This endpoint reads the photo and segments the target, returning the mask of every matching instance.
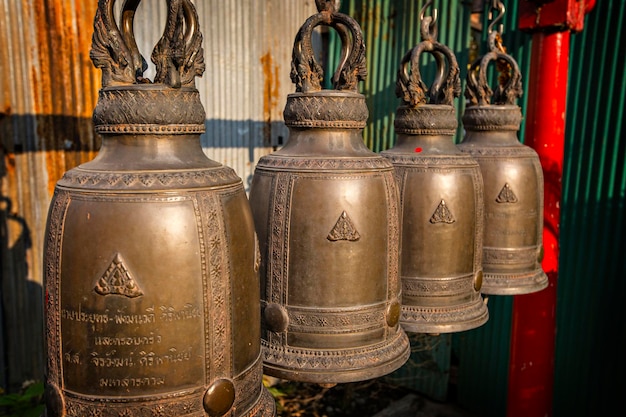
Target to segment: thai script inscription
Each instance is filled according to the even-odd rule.
[[[167,322],[184,320],[197,318],[201,317],[202,312],[200,308],[196,306],[190,304],[186,304],[181,310],[177,310],[172,307],[161,306],[160,308],[161,312],[160,319]]]
[[[135,352],[129,352],[127,356],[118,356],[117,350],[112,350],[103,354],[96,352],[91,353],[90,363],[96,367],[101,368],[119,368],[124,367],[128,368],[137,367],[150,367],[188,361],[190,361],[192,356],[192,348],[190,347],[184,350],[180,351],[176,348],[172,347],[164,354],[160,355],[152,351],[148,352],[144,351],[140,351],[135,358]]]
[[[149,336],[137,336],[119,337],[97,336],[94,337],[94,344],[97,346],[140,346],[149,345],[160,344],[162,340],[162,336],[152,334],[151,332]]]
[[[143,309],[132,311],[126,308],[97,309],[80,304],[61,309],[62,326],[68,326],[68,334],[79,334],[86,325],[91,329],[89,339],[70,336],[64,346],[61,359],[69,367],[87,367],[98,374],[98,387],[109,389],[125,388],[138,390],[153,387],[166,386],[166,377],[158,374],[172,364],[179,364],[193,374],[193,361],[198,355],[192,355],[193,347],[182,345],[178,338],[168,337],[167,328],[183,322],[201,323],[203,315],[202,309],[193,303],[186,303],[178,306],[166,305],[153,305]],[[68,378],[74,378],[74,373],[68,372]],[[73,386],[74,381],[70,379],[66,382]]]
[[[117,324],[121,325],[130,324],[149,324],[156,323],[157,319],[165,322],[169,322],[186,320],[200,318],[202,314],[200,307],[189,304],[185,304],[182,309],[177,309],[171,306],[160,306],[158,310],[161,314],[155,314],[155,307],[147,307],[144,314],[127,314],[123,311],[111,312],[107,309],[103,312],[84,311],[80,303],[77,310],[69,309],[61,309],[61,316],[62,319],[78,322],[97,324]]]
[[[160,386],[165,384],[165,379],[162,377],[149,377],[147,378],[125,378],[121,379],[109,378],[101,378],[99,381],[99,385],[101,388],[110,387],[141,387],[156,386]]]

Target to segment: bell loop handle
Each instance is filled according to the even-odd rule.
[[[461,88],[459,67],[453,51],[448,47],[436,41],[436,28],[433,24],[437,18],[437,9],[433,9],[433,17],[424,15],[425,9],[433,3],[429,1],[422,9],[420,16],[422,20],[422,41],[404,56],[397,74],[396,95],[407,105],[416,107],[421,104],[435,104],[452,105],[454,98],[460,96]],[[426,51],[434,57],[437,69],[432,85],[428,88],[422,78],[419,66],[420,57]]]
[[[94,31],[90,56],[95,66],[102,70],[102,87],[148,83],[152,82],[142,76],[147,67],[147,63],[139,51],[134,34],[134,17],[142,0],[125,0],[121,9],[120,25],[115,20],[114,9],[116,0],[99,0],[94,23]],[[205,67],[202,45],[202,35],[199,29],[197,12],[191,0],[167,0],[167,15],[164,33],[152,51],[152,59],[156,67],[155,84],[165,84],[174,88],[194,86],[195,77],[203,74]]]
[[[516,101],[523,93],[520,70],[514,58],[507,53],[502,41],[502,24],[499,25],[498,30],[494,30],[496,23],[502,19],[505,12],[505,7],[501,0],[492,0],[489,15],[490,23],[488,27],[488,40],[489,52],[472,63],[468,70],[466,88],[464,94],[468,100],[470,106],[482,106],[491,104],[502,105],[515,105]],[[489,65],[493,60],[496,64],[496,69],[499,74],[497,87],[495,93],[490,87],[487,80],[487,70]],[[499,12],[497,17],[491,20],[495,9]]]
[[[520,70],[515,59],[498,48],[494,48],[482,57],[478,59],[471,64],[468,70],[465,96],[468,100],[470,106],[482,106],[491,104],[502,105],[515,105],[516,101],[523,93]],[[488,66],[493,60],[496,64],[496,69],[499,74],[497,87],[494,93],[490,87],[487,78]],[[492,32],[493,37],[498,38],[500,37],[498,32]]]
[[[358,92],[358,83],[366,78],[367,74],[365,58],[365,46],[361,29],[357,22],[351,17],[345,14],[337,12],[339,5],[339,1],[327,0],[316,0],[319,13],[308,18],[302,26],[295,38],[292,56],[291,73],[291,80],[296,86],[296,91],[305,93],[321,91],[324,72],[315,56],[312,44],[312,33],[315,27],[322,25],[331,27],[336,30],[339,35],[342,47],[339,64],[332,78],[333,88],[337,90],[345,90]]]

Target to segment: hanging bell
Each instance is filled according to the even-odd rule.
[[[47,415],[74,417],[97,416],[272,416],[275,412],[274,400],[262,384],[258,260],[253,219],[241,179],[230,169],[205,157],[198,136],[204,131],[205,114],[194,79],[205,71],[196,11],[191,0],[169,0],[165,32],[152,53],[157,73],[153,84],[142,77],[145,63],[137,48],[132,30],[135,12],[141,0],[124,2],[119,26],[113,14],[115,0],[100,0],[95,18],[91,59],[103,71],[102,86],[93,116],[96,130],[102,135],[102,146],[95,160],[70,170],[57,183],[48,216],[45,245],[45,315],[47,348],[46,393]]]
[[[433,2],[428,2],[422,10],[421,31],[422,41],[403,57],[398,73],[396,93],[402,101],[396,112],[395,125],[397,140],[393,147],[381,153],[393,163],[400,191],[402,208],[402,248],[401,263],[402,305],[401,324],[406,331],[424,333],[442,333],[463,331],[478,327],[488,321],[488,311],[480,293],[482,277],[483,189],[480,167],[470,155],[461,152],[452,141],[458,124],[453,100],[461,94],[459,68],[453,51],[436,40],[436,27],[433,17],[424,15],[424,11]],[[428,91],[422,79],[419,64],[425,52],[432,54],[437,64],[437,77]]]
[[[339,383],[371,379],[391,372],[400,367],[408,358],[410,348],[407,336],[398,324],[400,312],[398,192],[391,163],[364,146],[362,134],[368,115],[364,96],[357,92],[359,81],[365,78],[365,48],[360,27],[352,18],[337,11],[335,1],[317,0],[319,13],[310,17],[301,28],[295,40],[291,75],[298,92],[289,95],[284,112],[285,123],[290,129],[289,140],[283,148],[260,159],[255,169],[250,191],[250,199],[261,250],[262,344],[265,374],[288,379],[317,383]],[[315,59],[311,43],[312,30],[319,25],[333,26],[344,42],[342,64],[334,76],[334,89],[322,90],[323,71]]]
[[[509,295],[531,293],[544,289],[549,283],[541,265],[543,250],[542,242],[543,210],[543,173],[537,153],[531,148],[520,143],[517,138],[522,118],[521,109],[515,103],[522,93],[520,72],[516,61],[504,51],[500,31],[490,30],[495,21],[489,27],[489,52],[470,65],[465,93],[468,102],[462,119],[465,130],[465,136],[459,146],[461,150],[472,155],[480,165],[484,183],[485,219],[483,257],[484,280],[482,290],[483,294]],[[494,60],[499,75],[498,87],[494,94],[487,81],[488,64]],[[505,10],[500,2],[500,18]]]

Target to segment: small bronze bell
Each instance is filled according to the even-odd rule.
[[[292,78],[298,91],[288,96],[284,117],[290,132],[289,142],[281,149],[260,159],[256,167],[250,191],[250,199],[261,250],[262,340],[265,374],[288,379],[319,383],[338,383],[370,379],[389,373],[401,366],[408,358],[410,346],[406,335],[398,323],[400,313],[398,192],[391,163],[365,146],[361,132],[369,115],[364,96],[357,92],[358,82],[365,77],[365,49],[360,28],[351,17],[337,12],[335,2],[317,0],[319,13],[309,18],[298,32],[293,49]],[[334,90],[321,90],[322,71],[314,56],[311,43],[312,30],[320,24],[334,27],[344,42],[343,64],[334,75]]]
[[[441,333],[468,330],[484,324],[488,319],[488,311],[480,293],[482,273],[483,188],[479,164],[469,155],[461,152],[452,141],[458,124],[452,100],[460,95],[459,67],[453,52],[446,46],[436,41],[436,28],[432,17],[424,15],[424,11],[433,2],[428,2],[422,10],[421,42],[404,56],[398,74],[396,94],[402,99],[402,105],[397,110],[394,127],[398,135],[396,145],[381,153],[394,164],[400,190],[402,209],[402,253],[401,260],[402,306],[401,324],[406,331],[424,333]],[[425,51],[436,58],[438,77],[428,92],[419,71],[419,61]]]
[[[512,295],[530,293],[544,289],[548,284],[547,277],[541,267],[543,248],[542,244],[543,210],[543,173],[537,153],[531,148],[520,143],[516,137],[522,120],[521,109],[515,103],[522,93],[520,72],[515,60],[503,50],[500,32],[491,29],[496,20],[489,25],[489,38],[490,52],[474,62],[469,69],[465,94],[469,102],[462,117],[466,133],[459,148],[472,155],[480,165],[484,181],[485,219],[483,258],[484,280],[482,290],[483,294]],[[491,61],[495,61],[500,74],[498,87],[494,93],[487,83],[487,67]],[[502,5],[500,18],[504,10]]]
[[[258,259],[253,220],[241,179],[229,168],[207,158],[201,149],[199,134],[204,131],[205,114],[194,79],[205,71],[196,11],[190,0],[169,0],[165,33],[152,53],[157,70],[154,84],[142,78],[145,62],[137,48],[132,30],[134,15],[141,0],[124,2],[119,27],[113,13],[115,0],[100,0],[95,20],[91,59],[103,72],[102,87],[93,117],[97,131],[103,136],[102,146],[95,160],[68,171],[57,184],[48,215],[45,246],[46,331],[47,351],[46,392],[47,416],[83,417],[88,416],[120,417],[161,416],[274,416],[275,402],[262,384]]]

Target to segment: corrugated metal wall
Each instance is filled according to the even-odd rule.
[[[0,269],[0,387],[16,390],[26,379],[40,379],[43,371],[42,286],[42,246],[48,207],[56,182],[65,171],[93,158],[99,147],[99,137],[94,133],[91,118],[100,85],[100,71],[94,69],[89,57],[97,0],[0,0]],[[251,0],[226,1],[196,0],[204,42],[206,72],[197,85],[207,112],[207,132],[201,138],[203,148],[210,157],[232,167],[248,183],[256,160],[287,136],[282,120],[282,112],[287,94],[294,91],[289,75],[293,40],[299,27],[315,10],[315,1]],[[164,0],[144,0],[137,12],[135,28],[139,46],[148,61],[153,46],[161,35],[165,18]]]
[[[65,170],[93,157],[98,144],[90,119],[99,83],[99,75],[92,70],[88,55],[95,4],[91,1],[50,0],[46,1],[22,1],[0,0],[0,187],[1,315],[2,339],[0,362],[0,384],[11,389],[18,388],[25,379],[40,378],[43,365],[42,290],[42,243],[49,201],[56,181]]]
[[[561,232],[560,276],[557,291],[557,326],[554,413],[555,417],[617,415],[626,385],[626,314],[624,299],[626,292],[626,122],[624,118],[626,111],[626,2],[619,0],[600,0],[586,19],[584,31],[571,37],[570,78],[567,115]]]

